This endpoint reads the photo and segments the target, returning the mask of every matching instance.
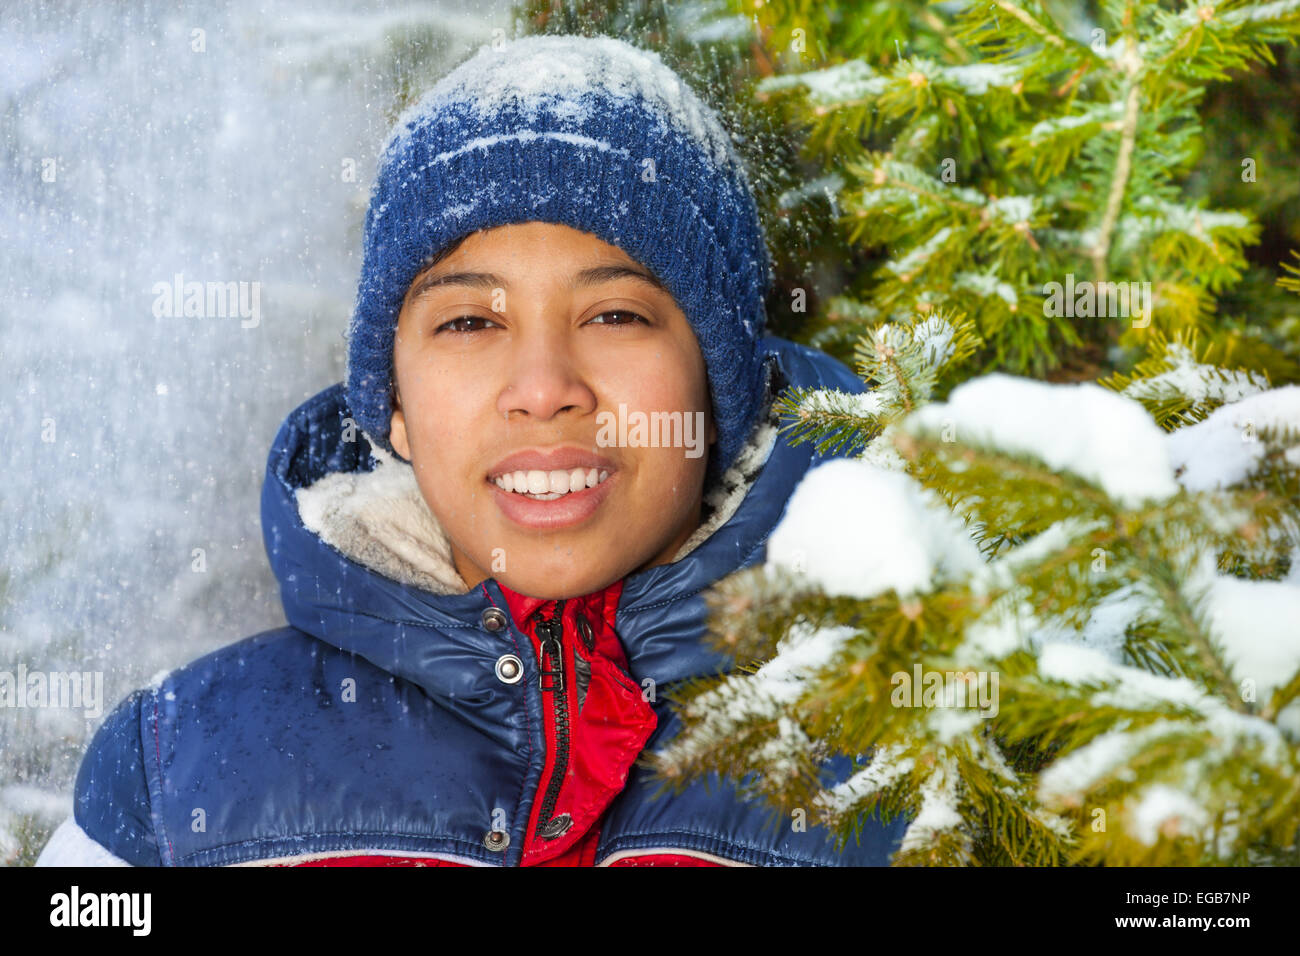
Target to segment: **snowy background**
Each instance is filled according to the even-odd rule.
[[[361,227],[378,148],[404,97],[425,88],[501,29],[510,36],[509,3],[498,0],[253,2],[97,4],[0,0],[0,377],[0,413],[13,438],[0,504],[0,670],[103,671],[103,713],[159,672],[284,620],[260,533],[259,498],[267,452],[280,422],[301,400],[343,378],[345,334],[360,266]],[[51,828],[71,813],[71,787],[87,738],[101,719],[76,710],[6,708],[0,712],[0,863],[32,862]],[[181,273],[188,282],[260,282],[260,322],[231,317],[155,317],[153,286]]]

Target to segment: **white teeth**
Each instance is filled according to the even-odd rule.
[[[575,468],[570,470],[557,470],[548,472],[540,470],[518,471],[503,474],[494,479],[495,483],[505,491],[526,494],[539,500],[552,500],[572,492],[583,490],[605,481],[609,474],[608,470]]]

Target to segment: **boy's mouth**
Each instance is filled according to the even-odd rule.
[[[516,452],[499,461],[488,473],[486,480],[493,490],[492,496],[504,515],[516,524],[532,529],[552,530],[582,523],[593,515],[607,496],[619,469],[613,462],[589,450],[576,446],[566,446],[549,450],[533,449]]]
[[[576,468],[568,471],[564,470],[543,471],[538,469],[507,472],[493,479],[493,483],[504,491],[523,495],[534,500],[555,500],[569,494],[583,491],[604,482],[610,474],[609,470],[592,467],[588,469]]]
[[[572,483],[573,474],[561,471],[546,473],[538,471],[533,476],[555,477],[556,481],[566,478],[570,481],[570,491],[535,494],[529,492],[507,491],[503,485],[504,479],[487,482],[494,500],[504,516],[519,526],[533,530],[553,531],[581,524],[593,516],[610,493],[611,487],[617,483],[617,473],[601,471],[596,475],[596,484],[585,486],[586,473],[583,477],[583,487],[575,490]]]

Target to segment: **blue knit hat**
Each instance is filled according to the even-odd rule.
[[[713,478],[733,462],[761,410],[768,383],[758,344],[765,322],[764,300],[771,276],[769,255],[744,167],[719,119],[657,55],[609,37],[537,36],[482,48],[399,116],[383,152],[366,216],[363,265],[349,339],[347,388],[349,408],[368,439],[388,450],[393,388],[393,351],[397,317],[411,282],[441,248],[478,230],[531,221],[565,224],[614,245],[659,276],[691,323],[706,364],[718,440],[708,466]]]

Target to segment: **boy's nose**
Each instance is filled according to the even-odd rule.
[[[578,414],[588,414],[594,410],[597,400],[585,376],[567,347],[558,337],[547,336],[545,341],[521,342],[506,368],[500,369],[503,379],[497,407],[509,422],[513,413],[522,412],[538,420],[548,420],[561,411],[571,408]]]

